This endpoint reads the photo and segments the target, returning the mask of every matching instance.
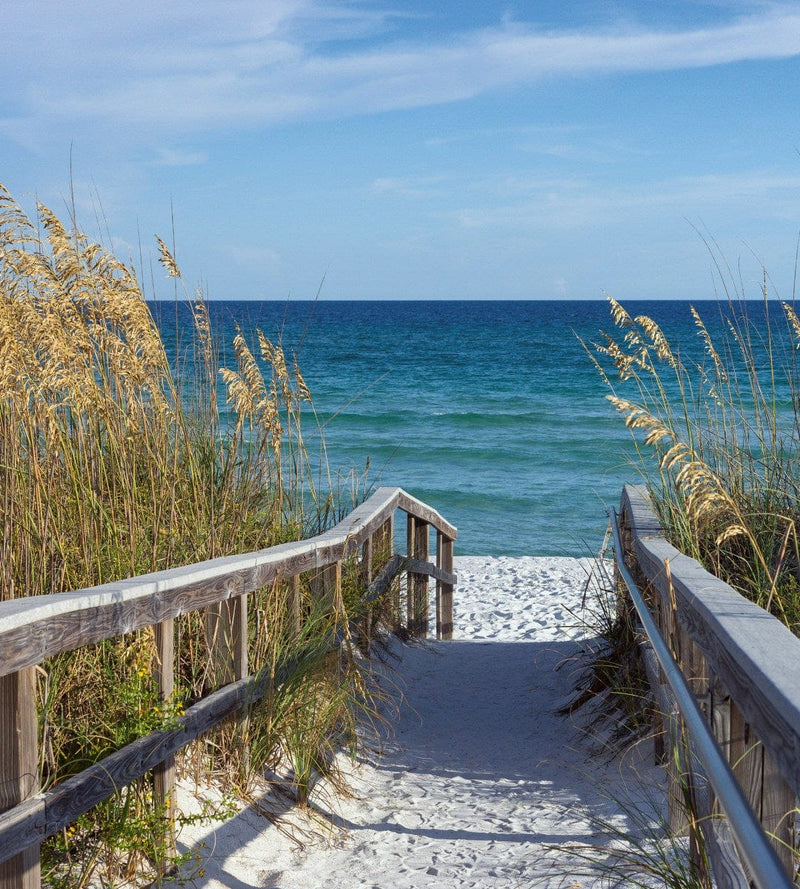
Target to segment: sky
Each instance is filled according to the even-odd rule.
[[[82,230],[137,267],[148,296],[169,298],[173,291],[157,264],[156,234],[172,244],[188,289],[200,286],[210,299],[392,299],[709,299],[722,293],[717,267],[748,297],[757,297],[764,268],[772,295],[792,299],[800,218],[800,2],[746,2],[742,0],[544,0],[533,2],[360,0],[147,0],[110,4],[105,0],[4,0],[0,104],[0,181],[30,214],[39,200],[65,218],[73,205]]]

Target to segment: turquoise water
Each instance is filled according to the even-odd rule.
[[[458,553],[484,555],[589,555],[599,549],[607,526],[607,507],[618,503],[622,484],[637,480],[631,436],[606,400],[606,390],[577,339],[598,340],[600,330],[613,330],[607,302],[241,302],[210,302],[212,318],[222,343],[231,344],[234,320],[246,331],[259,327],[271,339],[281,338],[287,354],[296,353],[323,428],[330,464],[335,470],[364,469],[368,459],[370,484],[398,485],[431,505],[459,528]],[[632,312],[654,316],[674,342],[695,343],[697,338],[687,302],[638,303],[626,307]],[[166,341],[174,337],[176,306],[161,304],[156,309]],[[718,311],[713,305],[703,314],[711,324]],[[180,307],[178,327],[189,322],[184,307]],[[315,421],[309,417],[304,430],[308,435]]]

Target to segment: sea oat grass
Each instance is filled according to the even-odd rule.
[[[219,348],[202,295],[190,298],[194,327],[181,354],[168,356],[133,269],[40,205],[36,225],[0,186],[0,600],[72,590],[295,539],[320,528],[339,512],[334,490],[320,495],[317,468],[311,469],[300,420],[312,397],[296,363],[260,333],[254,350],[239,330],[233,344],[235,366],[219,370]],[[251,672],[275,676],[283,663],[302,666],[294,682],[185,753],[181,768],[197,768],[243,790],[284,751],[319,773],[334,743],[352,739],[356,711],[371,712],[370,691],[350,646],[344,662],[321,655],[336,626],[347,626],[359,595],[352,578],[327,621],[316,615],[309,577],[300,584],[304,620],[298,633],[293,584],[286,580],[254,593],[248,655]],[[152,629],[51,658],[39,671],[42,787],[52,786],[148,731],[169,726],[182,709],[218,685],[204,615],[190,614],[176,620],[176,690],[167,702],[160,700],[155,680],[157,657]],[[101,867],[104,886],[133,884],[162,874],[169,854],[169,816],[154,803],[152,775],[146,775],[85,816],[44,847],[46,881],[54,887],[87,886]],[[168,275],[181,284],[180,271],[165,243],[159,240],[160,259]],[[296,768],[302,798],[314,784],[311,770]],[[234,414],[234,422],[224,423],[217,406],[224,397]]]
[[[639,447],[640,466],[658,512],[672,542],[751,599],[776,614],[796,631],[800,630],[797,589],[800,578],[800,545],[798,541],[800,436],[797,412],[798,377],[795,356],[800,340],[800,329],[793,308],[769,298],[764,286],[760,305],[736,301],[714,307],[718,317],[713,327],[691,308],[698,337],[695,343],[670,343],[661,328],[647,315],[634,318],[612,299],[610,311],[618,332],[604,335],[592,358],[610,392],[608,397],[631,431]]]

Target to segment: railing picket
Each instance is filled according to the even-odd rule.
[[[380,527],[375,536],[375,551],[379,554],[381,561],[388,562],[394,554],[394,518],[391,514]],[[400,588],[399,582],[392,585],[392,591],[390,597],[390,603],[391,619],[393,623],[392,630],[396,631],[400,629],[401,623]]]
[[[437,624],[436,628],[437,638],[443,640],[452,640],[453,624],[453,585],[437,579],[436,586],[436,618]],[[454,542],[441,531],[437,529],[437,567],[452,574],[454,557]]]
[[[247,658],[247,594],[231,597],[206,608],[206,635],[210,661],[210,684],[214,689],[247,676],[248,667]]]
[[[370,535],[364,541],[361,548],[360,579],[361,588],[366,591],[373,580],[373,557],[374,535]],[[362,621],[361,628],[361,644],[363,653],[368,655],[371,647],[373,609],[368,607]]]
[[[35,668],[28,668],[0,678],[0,814],[35,796],[39,789],[38,778],[38,729],[35,700],[36,684]],[[40,889],[41,881],[38,843],[27,848],[0,864],[0,889]]]
[[[169,707],[172,703],[175,687],[174,660],[174,619],[168,619],[154,627],[157,658],[155,673],[160,701]],[[161,764],[154,769],[154,800],[157,806],[163,807],[165,818],[169,826],[169,835],[167,839],[167,851],[170,857],[174,853],[176,840],[174,828],[177,811],[175,795],[176,768],[175,754],[170,754]]]
[[[321,592],[325,605],[326,610],[330,613],[336,613],[340,609],[341,603],[342,569],[342,565],[341,561],[336,561],[330,565],[323,567],[321,574]]]
[[[408,629],[411,636],[417,638],[423,638],[427,635],[428,615],[428,579],[426,575],[415,572],[408,572],[407,579],[407,613]],[[411,560],[427,561],[429,557],[429,523],[408,514],[408,555]]]
[[[174,813],[175,752],[228,719],[246,721],[249,704],[268,693],[261,680],[248,674],[248,593],[285,578],[289,581],[288,609],[297,632],[302,620],[300,573],[317,571],[312,581],[332,611],[342,606],[342,561],[362,545],[362,578],[369,582],[386,574],[381,586],[388,589],[389,571],[400,571],[401,557],[393,557],[394,513],[399,507],[414,517],[409,557],[415,560],[415,582],[411,586],[411,628],[424,634],[427,623],[427,586],[430,573],[442,584],[436,629],[444,634],[452,618],[452,547],[457,531],[435,511],[398,488],[381,488],[334,528],[316,538],[133,578],[90,589],[0,602],[0,889],[40,889],[39,843],[119,788],[153,770],[156,804],[164,805],[171,821]],[[157,653],[154,671],[161,701],[169,702],[175,691],[175,617],[203,610],[208,654],[208,677],[205,696],[177,719],[179,725],[156,731],[129,744],[75,776],[40,794],[35,684],[37,665],[50,656],[153,626]],[[427,563],[430,524],[445,537],[440,555],[437,541],[437,566]]]
[[[796,841],[795,823],[796,801],[794,793],[782,776],[769,752],[763,748],[761,803],[761,823],[770,838],[773,847],[787,874],[793,875],[796,865],[795,857]]]
[[[292,633],[295,637],[299,635],[302,629],[301,592],[301,580],[299,574],[294,574],[288,581],[289,586],[288,593],[288,607],[290,624]]]

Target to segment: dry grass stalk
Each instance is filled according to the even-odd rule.
[[[168,356],[133,270],[77,230],[68,230],[48,208],[38,206],[41,232],[0,185],[0,585],[0,599],[65,591],[295,539],[331,515],[331,498],[318,500],[301,435],[301,408],[311,395],[296,365],[290,375],[282,348],[259,335],[260,355],[269,370],[265,377],[241,330],[233,340],[237,368],[220,371],[208,309],[200,294],[191,301],[194,326],[190,364]],[[194,614],[178,621],[178,688],[172,701],[160,702],[153,677],[156,655],[152,632],[144,632],[58,657],[41,669],[42,786],[55,784],[143,733],[166,724],[209,685],[209,660],[202,616]],[[151,779],[143,779],[106,803],[49,845],[49,880],[52,887],[83,886],[102,863],[106,885],[120,885],[158,869],[167,853],[165,813],[154,809]],[[309,583],[304,582],[304,630],[300,637],[288,616],[286,584],[277,584],[254,595],[256,619],[249,645],[252,668],[273,674],[283,660],[300,656],[305,684],[328,696],[312,733],[315,749],[338,738],[370,695],[352,658],[347,679],[318,653],[331,637],[330,621],[312,617]],[[255,772],[271,764],[294,729],[291,718],[281,719],[267,709],[246,720],[249,773],[237,775],[237,784],[245,788]],[[214,772],[242,746],[242,738],[229,731],[190,752],[188,759]],[[216,407],[220,377],[237,419],[224,426]],[[158,239],[160,259],[169,276],[181,282],[179,267],[164,242]],[[290,688],[284,691],[286,713],[299,706]],[[332,621],[346,621],[340,601]],[[188,366],[190,375],[182,378],[176,369]]]
[[[675,349],[655,320],[643,315],[634,318],[613,299],[609,308],[620,335],[605,334],[592,359],[611,391],[608,398],[633,433],[641,433],[641,469],[673,542],[763,606],[773,610],[795,629],[800,628],[800,551],[796,526],[800,513],[800,491],[794,477],[800,443],[798,414],[780,405],[796,403],[797,381],[793,352],[800,340],[800,322],[791,306],[783,304],[784,328],[777,325],[763,289],[764,321],[754,322],[744,307],[734,303],[722,308],[721,333],[713,334],[696,309],[691,308],[701,348]],[[612,381],[605,358],[612,363],[618,382]]]

